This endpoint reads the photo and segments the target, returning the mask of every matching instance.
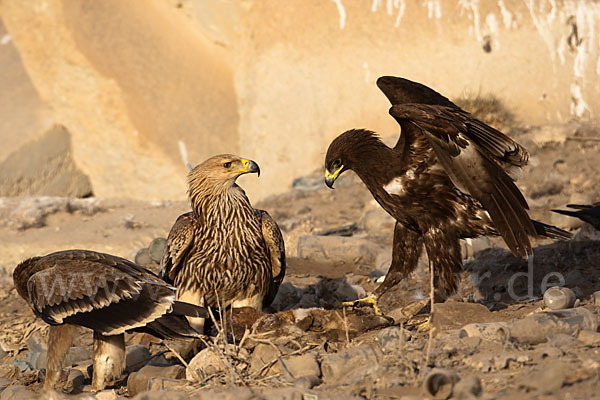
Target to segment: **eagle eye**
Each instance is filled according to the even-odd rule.
[[[332,169],[335,170],[341,165],[341,160],[339,159],[337,159],[333,161],[331,165]]]
[[[222,165],[226,168],[230,168],[231,164],[231,162],[226,162]]]

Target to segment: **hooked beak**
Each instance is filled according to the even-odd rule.
[[[325,175],[324,180],[326,185],[331,189],[333,189],[333,185],[335,181],[344,167],[342,164],[334,173],[330,173],[328,169],[325,170]]]
[[[249,173],[257,173],[258,176],[260,176],[260,169],[257,163],[251,160],[246,159],[242,158],[240,161],[242,162],[243,166],[243,167],[237,170],[231,172],[234,173],[244,174]]]

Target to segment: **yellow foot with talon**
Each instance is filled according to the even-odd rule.
[[[383,315],[377,304],[377,299],[373,296],[368,296],[363,298],[352,301],[349,301],[341,303],[341,307],[362,307],[371,306],[373,309],[376,315]]]
[[[417,331],[420,332],[426,332],[430,330],[431,328],[430,321],[431,317],[430,317],[425,320],[415,325]]]

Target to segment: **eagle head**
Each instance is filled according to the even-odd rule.
[[[334,181],[346,170],[356,170],[360,165],[366,155],[368,158],[370,152],[374,149],[376,149],[378,144],[381,144],[380,140],[374,132],[362,129],[353,129],[343,133],[333,140],[328,149],[325,160],[325,183],[329,188],[333,188]]]
[[[208,185],[212,187],[222,187],[227,188],[232,187],[239,176],[249,173],[256,173],[260,176],[260,169],[257,163],[251,160],[234,155],[228,154],[221,154],[210,158],[193,168],[188,175],[188,179],[190,187]]]

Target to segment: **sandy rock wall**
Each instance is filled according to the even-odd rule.
[[[8,1],[0,5],[0,14],[22,58],[26,70],[42,100],[51,108],[53,121],[63,124],[72,134],[73,159],[78,167],[89,176],[95,196],[155,199],[185,199],[185,178],[187,170],[183,161],[198,162],[216,152],[237,152],[237,114],[229,65],[222,49],[204,39],[185,17],[162,1],[126,2],[117,1],[85,2],[64,0],[34,1]]]
[[[348,128],[370,128],[388,136],[399,129],[386,112],[388,103],[373,83],[379,75],[399,75],[428,84],[452,98],[491,94],[498,97],[526,124],[562,123],[574,119],[597,120],[600,110],[600,3],[593,0],[501,0],[497,1],[321,0],[147,0],[143,1],[1,0],[0,19],[10,40],[8,46],[0,47],[0,62],[13,61],[30,103],[0,100],[0,113],[9,115],[10,124],[0,122],[0,137],[7,138],[8,150],[0,150],[0,161],[28,141],[35,139],[57,122],[71,133],[73,164],[89,177],[94,195],[151,199],[185,199],[185,162],[196,163],[215,153],[234,152],[256,160],[262,166],[261,178],[245,177],[240,181],[253,200],[288,189],[294,179],[320,168],[328,144],[333,137]],[[0,90],[10,89],[9,80],[0,78]],[[16,108],[24,115],[14,119]]]

